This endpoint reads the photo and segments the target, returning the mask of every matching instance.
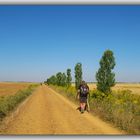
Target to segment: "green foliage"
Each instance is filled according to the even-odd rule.
[[[62,78],[63,76],[61,72],[59,72],[56,74],[57,84],[58,86],[62,86]]]
[[[21,102],[29,96],[33,91],[36,86],[39,86],[37,85],[32,85],[27,88],[27,89],[19,91],[15,94],[13,95],[9,95],[0,97],[0,118],[1,120],[11,111]]]
[[[68,89],[71,85],[72,78],[71,73],[71,69],[67,69],[67,77],[66,81],[68,82],[66,82],[67,84]]]
[[[92,90],[92,95],[91,96],[92,98],[103,99],[106,95],[102,92],[98,90],[94,90],[93,92]]]
[[[67,85],[66,81],[67,83],[67,78],[65,73],[58,72],[55,77],[55,75],[54,75],[47,79],[48,80],[43,83],[47,83],[48,85],[52,84],[51,85],[66,86]]]
[[[97,88],[98,90],[107,94],[111,92],[111,87],[115,85],[115,73],[112,72],[113,67],[114,69],[115,63],[115,59],[113,55],[113,52],[109,50],[108,50],[106,51],[105,51],[100,61],[100,67],[97,73],[96,72]]]
[[[55,85],[65,87],[66,85],[68,89],[71,85],[72,78],[71,73],[71,69],[67,69],[67,73],[66,74],[61,72],[59,72],[55,75],[52,76],[45,81],[43,82],[46,84],[51,85]],[[82,79],[82,65],[81,63],[77,63],[75,67],[75,74],[76,88],[76,90],[81,83]]]
[[[75,87],[77,90],[80,84],[81,84],[82,78],[82,64],[81,63],[77,63],[75,67]]]
[[[65,73],[62,73],[62,77],[61,86],[66,86],[67,85],[66,81],[67,83],[67,78]]]
[[[66,86],[66,77],[65,73],[58,72],[56,75],[57,83],[58,86]]]
[[[48,80],[44,82],[44,83],[56,85],[57,84],[57,80],[56,76],[52,75],[54,76],[51,76],[51,77],[47,79]]]

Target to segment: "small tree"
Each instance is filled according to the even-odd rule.
[[[60,86],[66,86],[66,74],[64,73],[58,72],[56,75],[56,80],[57,78],[56,82],[57,80],[57,85]]]
[[[81,84],[82,78],[82,64],[81,63],[77,63],[75,67],[75,87],[77,90],[80,84]]]
[[[62,74],[61,86],[66,86],[66,82],[67,78],[65,73]]]
[[[59,86],[61,86],[62,80],[62,74],[63,73],[59,72],[56,74],[57,84]]]
[[[67,69],[67,79],[66,84],[67,82],[67,87],[70,87],[71,85],[72,78],[71,75],[71,69]]]
[[[113,52],[110,50],[106,50],[103,55],[100,61],[100,67],[97,73],[96,74],[97,85],[97,89],[102,92],[106,93],[107,96],[108,94],[111,90],[111,87],[115,85],[115,73],[112,72],[113,68],[114,70],[115,63],[115,59],[113,55]]]
[[[56,78],[54,75],[52,76],[51,77],[47,79],[48,80],[43,83],[47,83],[49,86],[49,84],[56,85],[56,81],[57,83]]]
[[[56,85],[57,80],[55,75],[54,75],[52,76],[51,76],[50,80],[51,78],[51,84]]]

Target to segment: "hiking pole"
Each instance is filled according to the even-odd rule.
[[[87,98],[87,102],[88,112],[90,111],[89,100]]]
[[[90,107],[89,103],[90,97],[90,93],[88,99],[87,97],[87,101],[88,113],[90,111]]]

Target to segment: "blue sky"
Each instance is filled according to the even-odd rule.
[[[140,10],[140,6],[96,6],[98,5],[90,6],[72,6],[67,6],[0,6],[0,77],[0,81],[43,81],[50,76],[60,71],[65,72],[67,68],[71,68],[73,77],[74,77],[74,67],[77,62],[81,62],[83,67],[83,78],[87,81],[95,81],[95,74],[99,67],[99,61],[104,51],[108,49],[112,50],[116,59],[116,66],[114,70],[116,74],[116,80],[123,82],[140,82]]]

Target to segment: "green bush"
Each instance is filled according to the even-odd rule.
[[[17,93],[13,95],[9,95],[0,97],[0,120],[1,120],[11,111],[21,102],[25,99],[30,95],[31,95],[31,94],[36,86],[39,86],[37,85],[30,85],[27,89],[18,91]]]

